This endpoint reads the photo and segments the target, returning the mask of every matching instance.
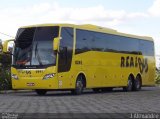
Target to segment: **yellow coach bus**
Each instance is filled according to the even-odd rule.
[[[110,90],[117,87],[122,87],[126,91],[136,91],[140,90],[142,86],[154,86],[155,68],[154,43],[152,37],[139,36],[117,32],[117,31],[112,29],[91,25],[83,25],[61,24],[45,24],[39,25],[23,27],[18,30],[15,40],[15,45],[14,45],[11,71],[12,75],[12,85],[13,89],[33,89],[40,95],[45,95],[47,91],[52,90],[71,90],[72,93],[77,94],[81,94],[84,88],[90,88],[94,90],[92,91],[98,92]],[[3,49],[5,53],[8,50]]]

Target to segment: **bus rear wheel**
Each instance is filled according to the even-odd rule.
[[[137,75],[135,81],[134,79],[133,90],[135,91],[139,91],[141,88],[141,79],[139,75]]]
[[[81,75],[79,76],[78,77],[76,82],[76,86],[74,90],[71,90],[71,93],[75,95],[79,95],[83,93],[84,86],[85,86],[83,77]]]
[[[42,96],[46,94],[47,92],[47,90],[40,89],[36,89],[38,90],[35,90],[38,95]]]
[[[131,76],[129,76],[128,81],[128,83],[126,87],[123,87],[123,90],[127,92],[129,92],[133,90],[133,81]]]

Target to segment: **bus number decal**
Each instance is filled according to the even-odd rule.
[[[82,61],[75,61],[75,64],[80,65],[82,65]]]
[[[121,67],[123,68],[128,67],[132,68],[130,67],[138,67],[140,71],[141,74],[145,72],[146,74],[148,71],[148,59],[146,58],[142,58],[142,59],[138,57],[135,57],[137,58],[126,56],[128,57],[121,57]]]

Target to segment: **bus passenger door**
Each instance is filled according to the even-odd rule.
[[[70,72],[72,60],[73,50],[73,28],[67,27],[62,27],[61,31],[61,35],[62,39],[61,38],[60,43],[58,57],[58,81],[59,89],[65,89],[70,88],[71,80],[70,74],[71,76]]]

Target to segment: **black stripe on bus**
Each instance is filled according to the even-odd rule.
[[[78,48],[75,52],[76,55],[79,54],[85,53],[90,51],[94,51],[105,52],[109,52],[116,53],[129,54],[140,55],[144,55],[140,52],[136,52],[134,51],[132,52],[126,51],[122,51],[108,50],[107,51],[101,50],[89,50],[83,49],[85,50],[78,50]]]

